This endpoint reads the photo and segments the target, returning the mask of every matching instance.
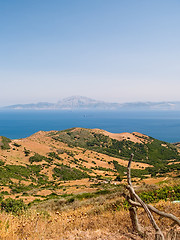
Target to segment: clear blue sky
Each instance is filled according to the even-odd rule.
[[[80,95],[112,102],[153,101],[180,100],[180,0],[174,0],[67,0],[4,0],[0,0],[0,78],[1,84],[0,105],[44,101],[55,102],[62,98],[74,95]]]

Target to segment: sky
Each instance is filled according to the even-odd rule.
[[[1,88],[0,101],[0,106],[21,103],[33,103],[42,101],[55,102],[63,98],[75,95],[79,95],[110,102],[166,101],[180,101],[180,0],[174,0],[52,0],[15,0],[0,0],[0,84]]]

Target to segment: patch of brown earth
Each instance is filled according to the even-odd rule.
[[[156,177],[158,178],[148,178],[143,180],[143,182],[147,183],[145,184],[151,184],[149,185],[155,184],[160,182],[165,181],[169,178],[167,177],[158,177],[160,178]]]
[[[88,161],[88,163],[84,162],[83,161],[83,165],[89,168],[94,166],[107,168],[114,169],[114,165],[112,162],[113,160],[117,161],[120,165],[127,167],[128,163],[128,160],[124,160],[119,158],[111,157],[101,153],[93,152],[95,151],[86,150],[86,151],[84,154],[82,153],[75,156],[76,158],[80,157],[87,161]],[[132,162],[132,169],[143,169],[148,167],[152,167],[153,166],[148,164],[136,162]],[[91,162],[94,161],[96,162],[96,165]],[[97,159],[98,158],[100,159]]]
[[[21,142],[20,142],[22,146],[29,150],[33,152],[39,153],[41,155],[46,155],[49,151],[50,153],[50,146],[47,145],[47,144],[40,142],[42,143],[40,143],[36,141],[32,141],[32,140],[28,138],[26,139],[21,140]]]
[[[45,196],[46,196],[52,193],[52,190],[44,189],[42,190],[41,190],[35,193],[38,195]]]
[[[90,179],[85,178],[87,179],[75,180],[71,180],[65,183],[64,184],[61,180],[61,182],[63,185],[64,186],[68,186],[69,185],[73,186],[78,185],[79,186],[80,185],[84,185],[88,187],[91,185],[89,184],[93,184],[88,180]]]
[[[1,193],[2,191],[6,192],[6,190],[9,194],[11,190],[10,188],[6,186],[2,186],[0,189]]]
[[[115,139],[119,141],[127,140],[131,141],[135,143],[146,143],[149,138],[149,137],[143,134],[136,132],[130,133],[126,132],[122,133],[111,133],[107,131],[99,129],[94,129],[90,131],[97,133],[102,134],[109,137],[113,139]]]

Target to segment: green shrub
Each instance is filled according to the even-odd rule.
[[[158,202],[160,200],[168,200],[172,201],[176,200],[180,200],[180,185],[175,185],[177,186],[168,186],[161,188],[157,190],[149,191],[140,193],[139,195],[141,199],[147,203],[156,202]]]
[[[64,165],[63,164],[59,166],[61,167],[59,168],[55,167],[53,171],[54,171],[53,177],[54,175],[55,179],[57,177],[61,179],[59,180],[73,180],[85,178],[87,178],[90,176],[85,172],[83,172],[78,169],[69,167],[70,166]]]
[[[40,162],[44,160],[45,161],[49,163],[50,163],[54,160],[52,158],[48,158],[37,153],[35,153],[33,157],[32,155],[29,159],[30,164],[31,163],[36,162]]]
[[[60,158],[59,155],[57,153],[53,152],[49,152],[48,155],[49,157],[54,158],[60,160],[62,160],[61,156]]]
[[[3,136],[1,138],[1,149],[5,150],[10,149],[10,145],[8,144],[12,141],[10,139]]]
[[[35,153],[33,157],[32,155],[29,159],[30,164],[31,163],[36,162],[40,162],[46,159],[45,158],[45,157],[37,153]]]
[[[10,198],[8,198],[4,200],[1,203],[1,210],[6,212],[8,213],[10,212],[14,214],[19,214],[26,209],[26,206],[21,198],[21,200],[17,200]]]
[[[16,147],[20,147],[21,145],[15,142],[12,144]]]
[[[117,181],[121,182],[123,179],[119,174],[115,179],[115,181]]]
[[[25,148],[24,147],[24,152],[25,156],[29,156],[30,152],[30,150],[28,150]]]
[[[0,166],[2,166],[6,163],[5,162],[0,159]]]

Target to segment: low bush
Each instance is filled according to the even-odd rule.
[[[60,168],[55,167],[53,171],[54,171],[54,174],[53,175],[55,179],[57,177],[61,179],[59,180],[73,180],[85,178],[87,178],[90,176],[85,172],[83,172],[78,169],[69,167],[70,166],[65,165],[61,164],[63,165],[60,165]]]
[[[21,198],[21,200],[17,200],[10,198],[8,198],[4,200],[1,203],[1,210],[6,212],[9,213],[11,212],[12,213],[16,215],[19,214],[27,208],[25,204]]]
[[[172,201],[176,200],[180,200],[180,185],[175,185],[177,186],[167,186],[156,190],[144,192],[140,193],[139,195],[143,201],[147,202],[145,203],[158,202],[160,200],[168,200]]]
[[[59,155],[57,153],[53,152],[49,152],[48,155],[50,158],[54,158],[60,160],[62,160],[61,156],[60,158]]]
[[[15,142],[12,144],[16,147],[20,147],[21,145]]]
[[[45,157],[37,153],[35,153],[33,157],[32,155],[29,159],[30,164],[31,163],[36,162],[40,162],[44,160],[45,158]]]
[[[28,150],[25,148],[24,147],[24,152],[25,156],[29,156],[30,152],[30,150]]]
[[[1,138],[1,149],[4,150],[10,149],[10,145],[8,144],[12,141],[8,138],[3,136]]]

